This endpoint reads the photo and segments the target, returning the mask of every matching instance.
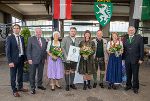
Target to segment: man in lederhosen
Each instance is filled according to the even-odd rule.
[[[67,58],[70,46],[72,45],[73,46],[78,46],[79,44],[79,40],[80,39],[76,38],[76,33],[77,31],[75,27],[71,27],[70,30],[69,36],[64,37],[62,41],[62,47],[64,55],[64,59],[65,73],[66,88],[66,92],[67,91],[71,90],[68,88],[77,89],[75,85],[73,84],[75,75],[75,71],[76,69],[77,63],[72,61],[68,61]]]
[[[96,48],[95,57],[95,64],[98,71],[98,67],[100,70],[100,81],[99,86],[102,88],[104,88],[103,82],[105,74],[106,65],[108,60],[107,47],[107,40],[103,38],[102,39],[103,33],[101,30],[98,30],[96,34],[98,36],[94,39],[93,40],[95,43]],[[93,88],[96,88],[97,84],[97,71],[94,75],[93,73],[94,85],[93,83]]]

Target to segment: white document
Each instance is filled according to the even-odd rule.
[[[80,53],[79,55],[80,51],[80,48],[79,47],[71,46],[70,46],[67,59],[69,61],[78,62],[79,61],[79,57]]]

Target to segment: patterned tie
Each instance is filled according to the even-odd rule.
[[[20,41],[20,39],[18,35],[17,38],[18,44],[19,54],[21,54],[21,50]]]
[[[40,38],[38,38],[38,42],[41,48],[42,48],[42,44],[41,43]]]

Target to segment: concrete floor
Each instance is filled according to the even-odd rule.
[[[84,91],[82,89],[82,85],[80,84],[76,85],[78,86],[78,90],[72,90],[68,92],[64,90],[65,86],[64,80],[61,81],[61,83],[63,87],[61,90],[57,89],[56,90],[52,92],[49,85],[49,81],[46,77],[44,73],[44,84],[42,85],[46,86],[47,90],[45,91],[37,90],[37,94],[34,95],[30,94],[30,92],[25,93],[21,93],[20,92],[21,96],[20,98],[15,98],[12,94],[12,92],[10,88],[9,75],[9,69],[7,65],[6,58],[4,57],[0,57],[0,101],[150,101],[150,75],[149,77],[150,69],[150,65],[146,64],[143,64],[140,69],[140,85],[139,94],[134,94],[132,90],[128,91],[124,91],[122,87],[121,87],[117,90],[108,90],[107,88],[101,89],[99,86],[95,89],[88,90]],[[29,83],[24,83],[25,87],[25,88],[29,88]],[[46,65],[45,66],[46,68]]]

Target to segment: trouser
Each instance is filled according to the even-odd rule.
[[[126,86],[131,87],[133,87],[133,89],[136,89],[134,88],[139,89],[139,64],[137,63],[133,64],[131,63],[127,63],[126,61],[125,66],[126,64],[126,69],[127,79]],[[132,75],[133,77],[133,86],[131,81],[132,79]]]
[[[30,72],[29,70],[30,74],[29,72],[30,79],[30,83],[31,89],[35,89],[36,88],[35,83],[36,70],[38,70],[37,77],[37,86],[42,86],[43,72],[44,67],[44,63],[40,62],[42,63],[36,64],[34,64],[30,65]]]
[[[14,93],[15,92],[17,91],[16,84],[16,79],[17,77],[17,81],[18,85],[17,85],[19,90],[20,89],[23,87],[23,64],[24,66],[23,56],[21,56],[18,61],[18,63],[14,63],[14,67],[10,68],[10,75],[11,87]]]

